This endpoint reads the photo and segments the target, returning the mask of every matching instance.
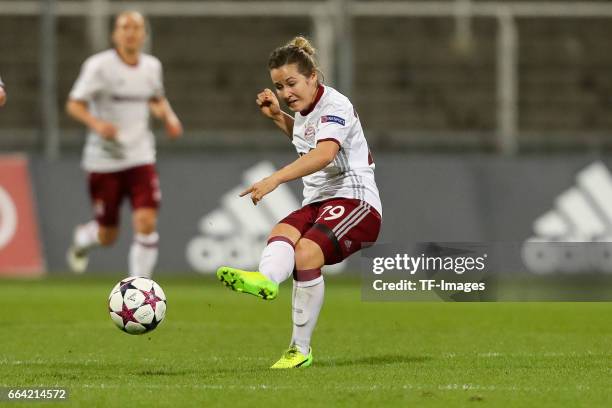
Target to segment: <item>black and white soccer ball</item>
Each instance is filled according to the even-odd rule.
[[[149,332],[155,329],[163,320],[165,316],[167,303],[165,294],[161,287],[151,279],[142,277],[131,277],[122,280],[114,286],[109,296],[109,310],[111,318],[116,325],[122,330],[130,334],[141,334]]]

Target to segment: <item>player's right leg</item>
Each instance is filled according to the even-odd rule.
[[[223,266],[217,269],[217,277],[224,285],[237,292],[250,294],[261,298],[265,300],[272,300],[276,298],[278,294],[278,284],[272,281],[257,271],[246,271],[226,266]]]
[[[89,259],[89,252],[97,246],[111,246],[116,240],[118,235],[119,209],[122,195],[121,186],[117,177],[117,173],[89,173],[89,191],[94,209],[95,219],[77,226],[74,231],[71,244],[67,252],[66,258],[69,268],[76,273],[82,273],[86,270]]]
[[[275,226],[270,235],[266,248],[263,250],[259,266],[259,271],[246,271],[226,266],[220,267],[217,271],[217,278],[234,291],[251,294],[266,300],[271,300],[277,297],[279,284],[291,276],[294,268],[294,247],[301,234],[297,228],[289,224],[282,222]]]
[[[89,261],[89,251],[100,244],[98,232],[99,228],[97,221],[92,220],[86,223],[78,225],[74,228],[72,240],[72,243],[68,249],[66,256],[67,263],[71,271],[78,274],[85,272]]]
[[[70,269],[75,273],[84,273],[88,265],[90,251],[96,247],[101,246],[111,246],[116,240],[119,232],[118,227],[111,227],[99,225],[97,220],[92,220],[84,224],[77,225],[74,230],[73,235],[73,241],[67,252],[67,262]]]

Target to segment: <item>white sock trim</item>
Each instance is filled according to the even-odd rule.
[[[320,283],[324,280],[323,276],[322,275],[310,281],[298,281],[294,280],[294,284],[298,287],[304,288],[314,286]]]
[[[274,245],[281,245],[285,246],[294,251],[295,250],[294,246],[289,244],[288,242],[280,240],[276,241],[274,241],[269,243],[267,246]]]
[[[159,235],[157,232],[153,232],[149,234],[136,233],[134,236],[134,242],[141,245],[146,246],[156,246],[158,243],[159,239]]]

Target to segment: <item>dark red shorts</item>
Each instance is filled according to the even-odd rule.
[[[361,200],[344,198],[337,198],[307,205],[289,215],[279,222],[291,225],[300,231],[303,238],[309,239],[317,243],[323,251],[326,265],[332,265],[340,262],[363,247],[371,245],[378,239],[381,223],[381,217],[377,211],[367,203]]]
[[[119,222],[120,207],[124,197],[129,197],[132,209],[145,208],[159,208],[161,195],[157,173],[154,165],[150,164],[135,167],[116,172],[106,173],[89,173],[88,178],[90,196],[93,205],[95,217],[99,224],[105,226],[116,226]]]

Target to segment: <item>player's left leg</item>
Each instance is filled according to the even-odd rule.
[[[321,269],[325,261],[323,251],[317,243],[307,238],[302,238],[297,242],[295,250],[295,265],[292,301],[292,311],[293,329],[290,347],[283,355],[271,368],[288,368],[307,367],[311,365],[313,360],[312,351],[310,346],[311,338],[319,316],[323,302],[325,287]]]
[[[129,276],[138,276],[151,277],[158,258],[158,248],[159,236],[157,229],[158,210],[161,196],[157,174],[153,165],[146,165],[130,169],[127,174],[126,182],[133,210],[132,220],[134,235],[129,254]]]
[[[156,230],[157,218],[157,210],[154,208],[138,208],[133,213],[132,219],[134,234],[133,240],[129,254],[129,270],[130,276],[138,276],[151,277],[158,258],[158,246],[159,236]]]

